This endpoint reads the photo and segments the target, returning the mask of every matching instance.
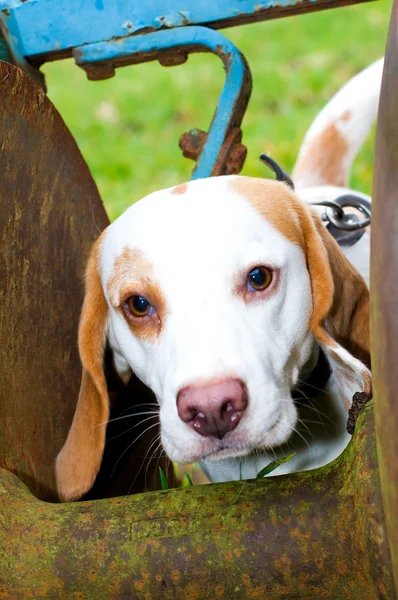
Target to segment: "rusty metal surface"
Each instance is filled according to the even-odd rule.
[[[389,32],[379,108],[373,193],[371,284],[372,294],[371,324],[372,344],[372,360],[374,372],[375,404],[375,412],[379,463],[385,515],[395,580],[395,584],[398,590],[398,377],[397,361],[398,353],[398,203],[398,123],[397,102],[398,80],[398,1],[394,1]]]
[[[230,133],[222,146],[217,160],[210,175],[213,176],[237,174],[242,170],[247,154],[247,147],[240,143],[242,138],[242,133],[239,127],[235,127]],[[179,145],[183,153],[184,157],[197,161],[207,140],[207,133],[202,130],[197,129],[193,129],[188,132],[184,133],[180,136]]]
[[[63,121],[41,89],[16,67],[0,62],[0,150],[1,166],[0,189],[1,206],[0,215],[1,254],[0,267],[0,465],[17,474],[39,498],[54,499],[55,487],[53,467],[55,457],[65,440],[72,418],[80,387],[81,369],[77,348],[77,327],[83,295],[83,278],[87,254],[93,241],[108,222],[99,194],[87,166]],[[128,433],[119,438],[124,447],[111,446],[106,450],[104,463],[93,493],[103,496],[160,487],[154,461],[134,479],[152,440],[144,437],[123,456],[124,471],[111,476],[117,457],[110,463],[111,458],[116,451],[122,452],[132,440]],[[125,408],[142,400],[143,390],[129,389],[120,400]],[[113,393],[114,409],[118,411],[117,394]],[[163,458],[159,463],[166,470]]]
[[[99,600],[112,598],[137,600],[266,599],[391,600],[395,598],[385,534],[378,477],[372,406],[368,404],[359,419],[353,441],[340,458],[330,465],[312,472],[245,482],[237,482],[150,493],[122,498],[57,505],[36,501],[16,477],[5,471],[0,473],[0,596],[15,600],[73,598]]]
[[[53,461],[64,440],[71,421],[80,383],[80,365],[76,341],[77,324],[82,300],[84,264],[90,245],[108,221],[92,177],[70,133],[42,90],[17,68],[0,62],[0,129],[1,167],[0,190],[1,206],[0,217],[1,251],[0,274],[0,463],[18,475],[39,497],[48,498],[54,495]]]

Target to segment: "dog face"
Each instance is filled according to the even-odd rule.
[[[190,184],[184,194],[176,194],[171,190],[155,194],[135,205],[109,228],[101,245],[101,275],[109,310],[109,327],[113,346],[136,374],[155,394],[159,402],[162,440],[166,453],[177,462],[190,462],[204,457],[244,455],[254,447],[270,447],[284,442],[290,435],[297,413],[289,395],[302,366],[309,357],[313,336],[309,329],[312,308],[311,285],[302,250],[262,217],[234,187],[232,182],[223,178],[216,181],[204,180],[195,185]],[[226,432],[231,419],[218,417],[220,394],[231,398],[228,409],[240,424]],[[143,304],[144,317],[138,315],[131,298],[145,298],[149,305]],[[209,423],[201,423],[200,412]],[[214,429],[214,435],[208,435],[209,426]]]
[[[57,477],[60,494],[65,500],[77,497],[92,485],[101,460],[109,409],[101,356],[107,338],[113,350],[116,366],[122,378],[134,372],[155,394],[159,403],[162,443],[168,456],[178,462],[191,462],[202,458],[215,459],[247,454],[256,448],[269,448],[285,442],[294,430],[297,414],[290,394],[317,343],[326,352],[344,391],[347,407],[354,392],[370,389],[370,375],[365,366],[344,348],[352,344],[368,352],[368,289],[321,224],[283,183],[240,177],[221,177],[201,180],[150,195],[130,208],[102,234],[92,253],[87,273],[87,289],[79,333],[79,345],[83,366],[82,385],[74,421],[66,443],[57,460]]]

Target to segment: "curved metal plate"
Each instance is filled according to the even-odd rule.
[[[1,165],[0,190],[0,230],[1,240],[0,287],[0,464],[17,474],[37,496],[47,499],[54,496],[55,489],[53,467],[55,457],[65,439],[71,421],[79,390],[81,370],[76,341],[77,327],[83,295],[83,279],[85,262],[91,243],[109,222],[91,174],[72,136],[59,115],[42,90],[17,68],[3,61],[0,65],[0,153]]]
[[[11,473],[0,470],[0,594],[16,600],[55,598],[160,600],[253,599],[391,600],[395,598],[388,551],[383,523],[374,431],[372,406],[368,405],[360,416],[352,442],[335,462],[315,471],[246,482],[241,481],[102,500],[56,505],[37,501]]]

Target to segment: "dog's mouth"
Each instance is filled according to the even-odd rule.
[[[274,444],[267,443],[267,438],[272,438],[275,431],[278,429],[281,418],[279,416],[274,424],[266,431],[267,435],[263,442],[251,442],[248,440],[242,439],[242,435],[239,436],[239,440],[217,440],[217,447],[212,449],[209,453],[205,453],[197,460],[202,460],[217,461],[228,458],[236,458],[248,455],[259,450],[265,450],[274,446]]]
[[[256,427],[252,420],[240,423],[236,429],[228,433],[221,440],[214,437],[195,436],[196,439],[182,444],[163,430],[162,435],[163,446],[170,459],[178,463],[190,463],[198,461],[205,461],[216,462],[226,459],[241,458],[251,454],[269,450],[279,446],[287,441],[295,431],[296,414],[291,418],[286,416],[286,411],[279,410],[274,413],[273,418],[263,419],[271,421],[268,427]]]
[[[219,461],[228,458],[235,458],[243,456],[247,456],[251,451],[251,448],[238,449],[235,447],[231,447],[225,446],[227,447],[222,447],[206,455],[202,456],[199,460]]]

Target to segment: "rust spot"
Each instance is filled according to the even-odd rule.
[[[212,176],[236,174],[240,172],[246,159],[247,149],[241,142],[242,137],[242,133],[239,127],[235,127],[228,134],[223,144],[218,157],[211,173]],[[207,138],[207,133],[198,129],[194,129],[186,133],[183,133],[180,137],[179,144],[184,156],[187,158],[197,161],[200,156]]]
[[[134,583],[135,590],[136,589],[142,591],[144,589],[145,585],[145,581],[141,580],[139,580]]]

